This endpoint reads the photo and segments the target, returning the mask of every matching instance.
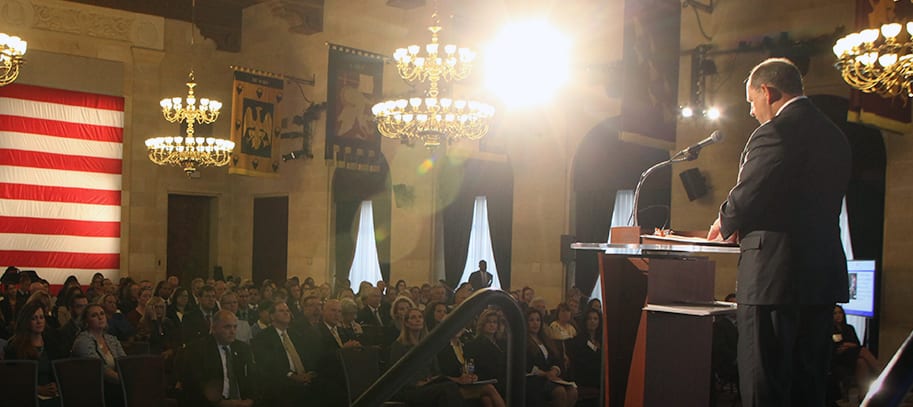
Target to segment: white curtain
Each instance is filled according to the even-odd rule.
[[[476,196],[474,204],[473,217],[466,262],[464,268],[460,281],[458,285],[468,281],[470,274],[478,269],[478,264],[481,259],[487,261],[487,271],[493,275],[492,288],[500,289],[501,285],[492,247],[487,208],[487,198],[484,196]]]
[[[631,214],[633,210],[634,202],[634,190],[619,190],[616,194],[615,202],[611,222],[611,227],[622,226],[632,226]],[[593,290],[590,295],[590,299],[599,299],[602,303],[601,276],[599,276]],[[611,230],[610,228],[607,242],[611,242]]]
[[[382,279],[381,275],[378,255],[376,245],[372,201],[366,201],[361,202],[355,251],[354,258],[349,273],[349,279],[352,289],[356,291],[362,281],[367,281],[373,284]]]

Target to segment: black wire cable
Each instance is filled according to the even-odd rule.
[[[712,37],[707,35],[702,24],[702,22],[698,11],[696,7],[691,7],[694,12],[695,16],[700,32],[705,39],[709,41],[712,41]]]

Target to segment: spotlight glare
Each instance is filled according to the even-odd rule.
[[[571,55],[571,41],[561,32],[544,20],[534,20],[510,23],[503,28],[486,48],[484,55],[484,68],[485,87],[496,95],[510,107],[531,107],[549,102],[557,91],[569,78],[569,63]]]
[[[686,106],[681,108],[680,113],[683,118],[689,118],[693,117],[694,112],[692,108],[690,106]]]
[[[717,120],[721,117],[721,113],[719,109],[715,107],[712,107],[706,111],[706,117],[711,120]]]

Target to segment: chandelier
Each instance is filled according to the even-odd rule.
[[[186,98],[176,97],[162,99],[160,103],[165,119],[172,123],[187,123],[186,137],[158,137],[147,139],[145,142],[150,160],[159,165],[181,166],[189,177],[201,166],[223,166],[228,164],[230,160],[230,154],[234,147],[235,143],[229,140],[219,139],[211,137],[194,137],[194,123],[211,124],[219,117],[221,102],[205,98],[197,99],[194,93],[195,82],[192,70],[187,83],[188,91]]]
[[[0,33],[0,86],[5,86],[15,81],[19,75],[20,67],[24,61],[23,57],[27,50],[27,42],[16,36],[10,36],[4,33]]]
[[[833,47],[833,51],[838,60],[835,66],[841,73],[844,80],[854,88],[867,93],[875,93],[888,97],[900,96],[913,97],[913,35],[913,22],[907,22],[905,28],[899,23],[882,24],[881,29],[872,28],[853,33],[838,39]]]
[[[428,82],[426,95],[385,101],[375,104],[372,109],[380,133],[385,137],[399,139],[408,144],[419,141],[429,148],[437,147],[444,141],[451,142],[463,139],[478,140],[488,132],[490,120],[494,114],[494,108],[488,104],[472,100],[439,98],[441,80],[449,82],[465,79],[471,72],[475,53],[469,49],[450,44],[440,46],[438,34],[442,30],[436,10],[432,15],[432,25],[428,28],[432,35],[431,42],[422,47],[415,45],[397,49],[393,56],[400,76],[408,82]]]

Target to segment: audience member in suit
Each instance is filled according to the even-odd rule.
[[[182,339],[185,345],[197,339],[208,336],[211,323],[212,315],[217,311],[215,291],[213,287],[209,286],[205,286],[201,288],[198,307],[191,307],[191,310],[185,314],[182,324]]]
[[[459,334],[451,338],[450,346],[444,348],[437,356],[439,371],[442,376],[459,385],[459,393],[465,400],[478,399],[483,407],[505,407],[505,402],[493,384],[472,384],[479,380],[474,370],[475,360],[467,358]],[[469,371],[469,362],[473,367],[473,371]]]
[[[191,297],[190,297],[190,304],[195,306],[199,305],[199,298],[202,294],[202,290],[206,283],[204,279],[200,278],[195,278],[191,281],[190,290]]]
[[[247,321],[249,325],[253,325],[257,321],[258,317],[256,309],[257,308],[250,303],[250,289],[246,286],[242,286],[237,290],[238,308],[236,314],[239,320]]]
[[[310,343],[296,331],[289,328],[291,321],[291,314],[285,302],[275,302],[269,308],[272,327],[261,331],[252,341],[252,348],[256,364],[259,387],[264,405],[273,406],[298,406],[317,402],[320,396],[319,392],[312,390],[312,383],[317,376],[318,359],[320,352],[318,343]]]
[[[114,336],[120,341],[126,342],[132,339],[135,332],[131,324],[126,319],[123,313],[118,309],[116,296],[112,294],[107,294],[102,297],[102,307],[108,320],[106,325],[107,333]]]
[[[70,297],[68,305],[70,315],[72,316],[69,321],[57,330],[57,336],[59,340],[60,350],[63,355],[68,355],[77,336],[83,329],[84,322],[82,320],[83,313],[89,302],[87,297],[82,294],[76,294]]]
[[[4,352],[7,359],[21,359],[38,361],[38,386],[36,391],[39,396],[40,406],[45,407],[59,406],[60,402],[58,390],[53,375],[51,362],[66,355],[60,352],[60,346],[54,342],[55,336],[52,332],[48,331],[45,319],[47,312],[43,303],[36,301],[27,304],[22,308],[16,324],[15,332]]]
[[[220,302],[222,309],[230,311],[237,316],[237,314],[239,307],[237,296],[234,292],[226,291],[221,297]],[[249,343],[252,338],[252,331],[251,327],[247,321],[239,318],[238,317],[236,333],[236,339],[242,342]]]
[[[743,151],[736,184],[730,191],[708,233],[708,239],[738,241],[741,249],[737,278],[737,326],[739,331],[738,360],[741,397],[745,407],[776,405],[824,405],[826,401],[826,379],[830,357],[829,336],[833,327],[832,314],[834,304],[849,301],[848,279],[845,256],[840,236],[839,215],[851,173],[852,155],[849,143],[842,131],[805,96],[800,69],[787,59],[771,58],[754,67],[746,83],[746,98],[750,105],[750,113],[761,124],[750,136]]]
[[[480,260],[478,264],[479,269],[471,273],[468,279],[469,283],[475,291],[485,288],[491,287],[493,280],[493,275],[487,271],[487,262],[484,260]]]
[[[106,407],[116,407],[124,405],[120,384],[120,377],[116,366],[115,359],[126,355],[118,339],[114,336],[106,333],[108,321],[105,310],[100,305],[92,304],[87,306],[82,319],[86,325],[86,329],[78,335],[73,345],[71,356],[76,357],[86,357],[100,359],[103,365],[105,402]]]
[[[271,327],[270,309],[274,303],[270,300],[263,300],[258,306],[257,315],[258,313],[258,319],[251,326],[251,330],[252,338],[257,336],[261,332]]]
[[[363,327],[356,321],[356,317],[358,310],[358,304],[352,299],[349,298],[339,299],[342,309],[342,320],[339,329],[344,332],[344,335],[351,339],[357,340],[364,345],[368,345],[362,341],[364,333]]]
[[[380,290],[373,287],[363,289],[364,293],[362,299],[364,306],[358,313],[356,317],[357,321],[363,325],[376,326],[382,327],[390,325],[391,321],[389,311],[381,302],[381,297]]]
[[[413,371],[409,381],[393,398],[416,406],[463,406],[463,401],[458,386],[455,382],[442,377],[437,366],[437,360],[434,358],[427,361],[425,365]],[[399,360],[424,338],[427,333],[424,324],[423,312],[415,307],[408,310],[404,318],[401,334],[391,346],[390,362]]]
[[[480,380],[496,379],[497,383],[495,386],[503,398],[505,394],[506,374],[506,352],[505,329],[500,312],[492,309],[483,311],[478,319],[475,330],[476,337],[465,344],[465,357],[475,360],[475,373]]]
[[[231,311],[222,309],[213,315],[210,335],[196,340],[188,345],[184,363],[183,384],[185,402],[193,406],[250,407],[254,404],[253,363],[252,354],[248,345],[236,339],[237,318]]]
[[[581,394],[586,388],[588,393],[598,392],[601,384],[602,338],[602,314],[594,309],[588,309],[584,314],[584,320],[577,335],[567,343],[567,349],[574,380],[580,388]]]
[[[302,299],[301,304],[302,318],[293,319],[292,329],[298,331],[299,334],[306,336],[310,336],[314,335],[314,330],[320,322],[321,311],[320,300],[317,296],[309,295]]]
[[[320,388],[328,405],[340,405],[346,403],[345,376],[336,352],[340,349],[347,348],[361,348],[361,343],[348,336],[344,330],[339,329],[342,319],[342,308],[339,300],[331,299],[324,304],[322,313],[323,319],[315,328],[318,347],[321,351],[320,359],[318,363],[318,376],[315,382],[316,387]]]
[[[576,386],[558,384],[554,381],[564,380],[563,374],[567,369],[561,349],[544,331],[541,312],[535,309],[529,309],[527,313],[527,405],[539,405],[539,401],[550,401],[550,405],[554,407],[571,407],[576,403],[578,395]]]

